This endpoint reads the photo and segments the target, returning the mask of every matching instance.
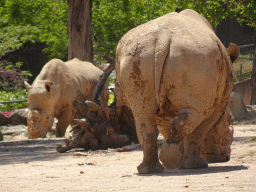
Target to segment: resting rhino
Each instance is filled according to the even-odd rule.
[[[224,126],[223,129],[228,129],[229,123],[217,123],[225,119],[229,119],[229,114],[225,113],[229,97],[233,87],[233,79],[231,58],[233,62],[239,55],[239,49],[235,44],[231,44],[230,49],[227,51],[215,33],[209,22],[195,11],[187,9],[179,13],[173,12],[139,26],[126,33],[121,39],[118,44],[116,52],[116,69],[117,79],[125,103],[132,111],[135,119],[138,138],[143,150],[143,162],[137,167],[139,174],[163,172],[163,166],[159,163],[157,140],[157,128],[167,142],[172,143],[181,144],[180,150],[182,154],[182,158],[179,168],[203,168],[208,166],[208,162],[204,158],[200,156],[200,144],[209,130],[215,126]],[[170,126],[161,126],[161,121],[168,121]]]
[[[29,108],[27,121],[29,138],[45,137],[47,132],[51,129],[54,117],[58,118],[58,122],[56,126],[56,136],[59,137],[64,136],[67,127],[74,119],[77,115],[71,103],[75,96],[78,89],[83,93],[87,100],[92,100],[94,88],[103,73],[104,72],[91,63],[82,61],[75,59],[65,62],[58,59],[54,59],[45,64],[40,73],[36,78],[31,86],[26,82],[24,82],[25,86],[29,92],[28,95]],[[108,93],[107,81],[101,94],[103,105],[107,105]]]

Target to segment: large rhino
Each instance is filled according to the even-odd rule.
[[[219,123],[217,122],[229,119],[229,114],[225,112],[227,107],[228,99],[233,87],[232,62],[239,56],[239,49],[235,44],[231,44],[230,49],[227,51],[215,33],[209,22],[195,11],[187,9],[179,13],[173,12],[139,26],[126,33],[121,39],[118,44],[116,52],[116,68],[117,78],[123,97],[125,103],[129,106],[133,113],[135,119],[138,138],[143,150],[143,162],[137,167],[139,174],[163,172],[163,166],[159,163],[157,140],[157,128],[164,137],[167,142],[181,144],[180,151],[182,154],[182,158],[179,168],[200,168],[207,167],[208,163],[200,154],[200,145],[205,136],[213,126],[223,126],[223,129],[229,129],[229,122]],[[161,126],[161,121],[165,121],[169,119],[165,124],[169,122],[169,126]]]
[[[73,121],[77,114],[74,109],[71,103],[75,96],[78,89],[83,93],[87,100],[92,100],[94,89],[103,72],[103,71],[98,68],[91,63],[82,61],[75,59],[65,62],[58,59],[54,59],[45,64],[40,73],[33,82],[32,86],[25,82],[24,81],[25,86],[29,92],[28,97],[29,107],[27,123],[28,127],[29,138],[45,137],[47,132],[49,131],[52,126],[54,117],[58,118],[58,122],[56,126],[56,136],[59,137],[64,136],[67,126]],[[107,105],[108,93],[107,81],[101,94],[103,105]]]

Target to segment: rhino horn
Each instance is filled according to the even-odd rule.
[[[26,82],[28,81],[24,81],[24,85],[28,92],[32,87],[31,85],[28,85],[30,84]]]
[[[31,114],[32,119],[39,119],[40,117],[39,111],[35,110],[33,110],[32,109]]]

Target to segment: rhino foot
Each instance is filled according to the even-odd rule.
[[[162,173],[164,171],[164,167],[161,165],[159,161],[157,161],[157,163],[149,165],[144,162],[141,163],[137,168],[139,174],[145,174],[158,173]]]
[[[208,168],[208,162],[204,159],[202,157],[198,157],[184,158],[183,156],[183,160],[182,158],[181,164],[179,168],[182,169],[193,169]]]
[[[208,163],[215,163],[224,162],[228,162],[230,159],[230,154],[223,154],[219,155],[213,154],[202,154],[202,156],[206,159]]]

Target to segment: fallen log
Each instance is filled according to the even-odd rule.
[[[132,143],[138,143],[134,118],[130,109],[124,105],[120,91],[118,85],[113,91],[115,95],[115,100],[109,107],[105,107],[100,98],[101,92],[108,77],[115,67],[115,60],[105,54],[104,57],[110,64],[109,66],[102,75],[95,88],[93,95],[93,101],[88,101],[81,92],[77,89],[76,96],[72,102],[72,104],[81,116],[84,119],[79,119],[74,122],[72,126],[73,134],[71,140],[65,140],[65,146],[58,145],[56,149],[59,152],[65,152],[71,149],[75,148],[94,149],[119,148]]]

